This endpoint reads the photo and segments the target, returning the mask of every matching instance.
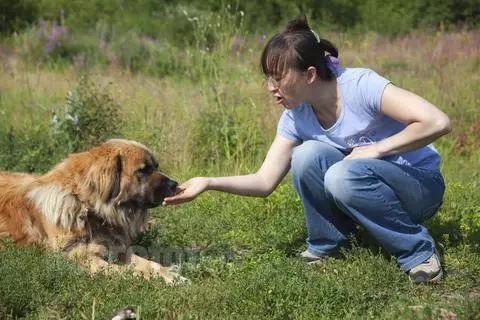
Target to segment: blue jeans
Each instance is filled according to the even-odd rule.
[[[307,141],[294,149],[291,164],[293,183],[304,205],[308,235],[307,242],[309,252],[320,256],[336,254],[341,247],[347,245],[349,238],[354,232],[356,223],[360,224],[391,254],[396,257],[398,263],[402,270],[407,271],[428,259],[434,252],[435,244],[427,229],[420,223],[434,215],[441,205],[445,187],[443,179],[439,171],[431,171],[398,164],[378,159],[363,159],[343,160],[345,155],[337,149],[325,143],[317,141]]]

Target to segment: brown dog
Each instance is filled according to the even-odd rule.
[[[11,238],[17,245],[41,245],[51,249],[64,251],[67,256],[79,262],[93,272],[103,269],[119,271],[130,268],[136,273],[146,277],[161,276],[168,283],[178,280],[185,280],[169,268],[135,255],[130,246],[135,236],[146,229],[147,209],[160,205],[165,197],[174,194],[177,183],[159,172],[157,162],[148,149],[139,143],[127,140],[113,139],[85,152],[73,154],[42,176],[14,173],[0,173],[0,239]],[[108,262],[112,256],[120,263],[112,263]]]

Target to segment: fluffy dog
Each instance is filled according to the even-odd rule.
[[[17,173],[0,172],[0,239],[9,238],[19,245],[38,245],[55,250],[62,250],[68,258],[74,259],[92,272],[107,270],[121,271],[129,268],[147,278],[151,276],[162,276],[167,283],[186,280],[169,268],[135,255],[131,249],[131,244],[136,235],[145,230],[148,215],[147,210],[160,205],[165,197],[173,195],[178,184],[164,175],[158,169],[158,163],[149,150],[141,144],[133,141],[113,139],[82,153],[71,154],[67,159],[57,165],[49,172],[41,176]],[[113,257],[116,263],[110,263]]]

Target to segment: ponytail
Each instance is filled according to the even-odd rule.
[[[308,24],[307,19],[304,15],[296,19],[289,21],[285,29],[282,33],[274,35],[268,42],[262,53],[261,64],[263,73],[267,76],[281,76],[291,68],[301,71],[305,71],[311,66],[315,67],[320,78],[324,80],[332,80],[335,76],[333,71],[329,66],[330,57],[339,58],[338,50],[330,41],[320,38],[317,33],[312,30]]]

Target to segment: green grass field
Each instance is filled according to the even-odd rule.
[[[480,319],[480,115],[480,32],[469,31],[425,33],[415,32],[395,38],[382,37],[372,33],[357,35],[334,33],[323,35],[338,45],[343,65],[372,68],[398,85],[421,95],[446,112],[453,120],[453,132],[435,143],[443,157],[442,170],[448,187],[443,206],[428,225],[444,258],[445,278],[439,285],[413,285],[390,257],[363,232],[344,258],[313,266],[304,265],[295,255],[304,249],[305,229],[302,208],[288,177],[270,197],[263,199],[245,198],[213,192],[207,193],[190,204],[152,210],[152,224],[148,233],[138,240],[138,246],[155,258],[181,262],[181,273],[192,280],[192,285],[170,287],[155,279],[148,281],[127,274],[121,276],[89,275],[59,254],[46,252],[38,248],[15,248],[10,245],[0,252],[0,319],[102,319],[127,306],[133,306],[142,319],[416,319]],[[168,63],[159,67],[155,59],[145,62],[141,73],[133,71],[116,59],[85,64],[80,55],[73,60],[32,58],[37,49],[30,47],[33,30],[0,44],[0,170],[44,172],[74,147],[58,144],[58,137],[73,137],[69,129],[52,125],[53,114],[61,114],[73,104],[66,99],[68,90],[79,93],[79,80],[86,70],[93,87],[88,89],[100,102],[119,107],[117,135],[143,142],[157,154],[162,169],[179,182],[197,175],[229,175],[247,173],[259,167],[273,137],[281,110],[270,101],[258,67],[264,37],[245,36],[224,28],[220,22],[214,33],[216,46],[211,48],[201,32],[195,46],[175,52],[148,41],[146,49],[165,55]]]

